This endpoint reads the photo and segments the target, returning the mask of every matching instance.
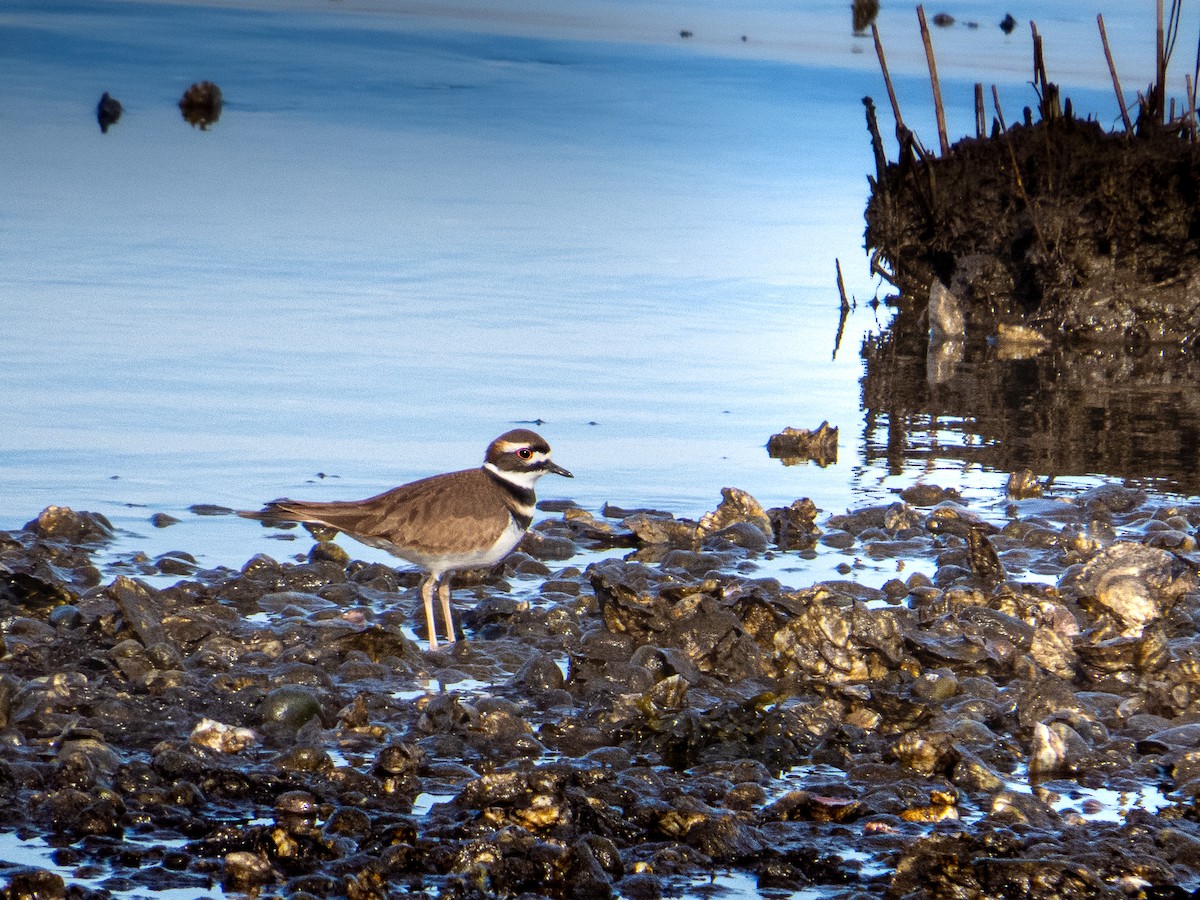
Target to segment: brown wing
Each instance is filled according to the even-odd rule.
[[[459,549],[464,528],[482,543],[491,543],[498,539],[508,522],[508,510],[500,493],[482,469],[471,469],[432,477],[403,485],[365,500],[332,502],[279,500],[268,503],[262,511],[241,514],[270,523],[288,521],[323,524],[340,530],[363,543],[385,549],[406,548],[422,554],[440,553]]]

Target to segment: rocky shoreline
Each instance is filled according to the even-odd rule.
[[[146,561],[146,571],[182,576],[163,590],[124,575],[108,581],[91,559],[112,531],[103,517],[51,507],[20,531],[0,534],[0,794],[9,817],[0,834],[53,847],[51,867],[0,862],[3,897],[103,896],[162,889],[300,896],[526,896],[658,898],[699,892],[714,874],[739,873],[765,893],[820,889],[825,897],[1190,896],[1200,887],[1200,643],[1196,543],[1200,505],[1177,506],[1115,483],[1051,497],[1031,478],[1014,478],[1002,522],[967,508],[953,490],[918,484],[889,504],[821,518],[809,500],[766,511],[746,493],[728,488],[715,511],[694,522],[649,510],[554,508],[499,570],[459,581],[465,642],[427,653],[412,640],[417,574],[352,560],[337,544],[318,543],[296,563],[255,556],[240,570],[202,570],[183,553]],[[916,573],[874,589],[847,578],[794,589],[755,575],[755,558],[776,553],[845,553],[879,559],[936,561],[933,578]],[[1100,792],[1161,792],[1161,804],[1106,804]]]

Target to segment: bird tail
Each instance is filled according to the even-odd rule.
[[[267,503],[261,510],[253,511],[238,511],[238,515],[245,518],[257,520],[269,525],[291,522],[310,522],[324,524],[318,509],[319,504],[308,504],[301,501],[294,501],[286,499],[279,499]]]

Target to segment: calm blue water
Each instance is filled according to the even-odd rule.
[[[18,527],[51,502],[104,512],[127,531],[118,550],[187,548],[210,564],[238,565],[256,551],[279,552],[251,523],[188,516],[194,502],[249,508],[275,496],[360,497],[418,476],[477,464],[488,440],[519,421],[536,420],[576,479],[542,486],[585,504],[655,505],[692,516],[713,508],[724,485],[741,486],[771,506],[809,495],[827,512],[884,496],[924,474],[863,465],[858,344],[885,321],[863,303],[881,290],[868,274],[861,236],[871,157],[859,98],[874,95],[889,133],[886,97],[869,41],[850,36],[845,2],[646,4],[618,0],[572,9],[532,2],[495,14],[491,4],[321,3],[254,8],[157,3],[9,0],[0,11],[0,307],[6,320],[0,335],[0,527]],[[998,81],[1013,111],[1030,102],[1028,30],[1006,38],[995,28],[1002,6],[961,4],[982,26],[936,33],[952,131],[971,128],[971,81]],[[1091,12],[1065,13],[1045,2],[1037,14],[1051,68],[1061,73],[1078,105],[1116,119]],[[880,20],[907,122],[935,144],[927,83],[912,10],[889,9]],[[788,425],[813,428],[825,419],[842,428],[838,465],[785,468],[765,455],[766,438]],[[1142,11],[1108,11],[1129,87],[1146,83],[1153,37]],[[227,98],[223,118],[207,133],[187,127],[174,104],[200,78],[218,82]],[[859,305],[832,360],[837,323],[836,258]],[[125,117],[104,136],[94,123],[95,102],[106,89],[125,104]],[[1003,475],[950,469],[933,479],[991,493]],[[185,519],[164,533],[145,524],[159,510]]]

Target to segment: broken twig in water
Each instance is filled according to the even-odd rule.
[[[849,311],[851,308],[851,303],[847,295],[840,263],[840,259],[835,258],[836,278],[840,297],[841,307],[842,311]]]
[[[835,258],[837,284],[841,301],[839,323],[831,359],[836,360],[836,355],[839,349],[845,326],[848,316],[852,309],[852,305],[846,293],[842,272],[839,259]]]

